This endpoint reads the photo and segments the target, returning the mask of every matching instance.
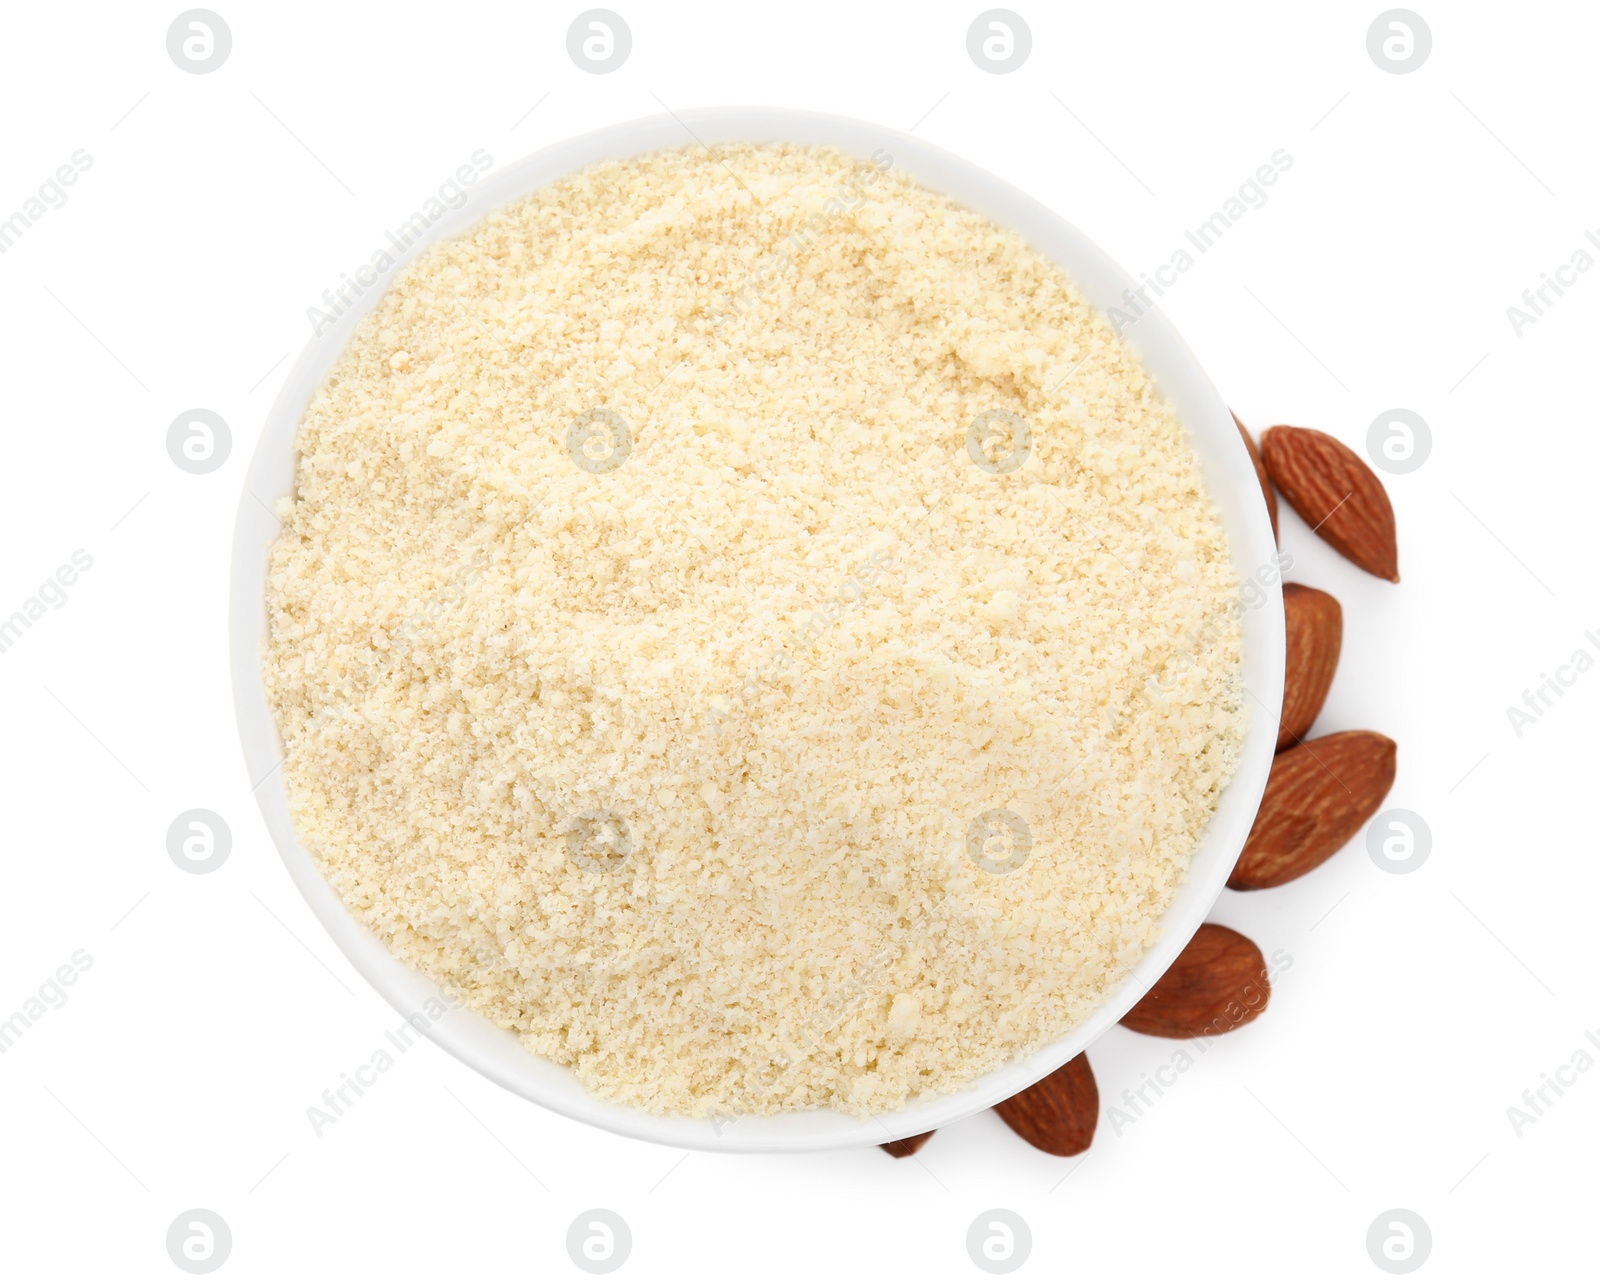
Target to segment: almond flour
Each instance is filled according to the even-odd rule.
[[[1234,765],[1244,729],[1235,574],[1185,432],[1134,355],[1053,265],[1015,236],[874,162],[809,147],[752,146],[664,153],[593,166],[500,210],[409,264],[366,319],[303,416],[297,487],[271,558],[268,681],[298,835],[352,910],[406,960],[602,1096],[664,1114],[896,1109],[915,1094],[948,1092],[1071,1031],[1149,947]]]

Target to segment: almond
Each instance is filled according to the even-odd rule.
[[[1268,475],[1285,498],[1318,535],[1349,560],[1370,573],[1395,583],[1399,580],[1395,522],[1392,507],[1383,486],[1372,469],[1344,444],[1324,432],[1291,426],[1275,426],[1262,435],[1261,449]]]
[[[896,1140],[888,1143],[880,1144],[881,1148],[895,1158],[905,1158],[913,1155],[922,1148],[933,1135],[934,1130],[924,1133]]]
[[[1234,419],[1249,454],[1264,496],[1274,537],[1276,540],[1278,533],[1278,515],[1277,500],[1260,453],[1253,438],[1235,413]]]
[[[1392,785],[1396,768],[1396,745],[1391,739],[1372,731],[1346,731],[1300,743],[1276,755],[1258,814],[1227,885],[1237,891],[1277,887],[1314,869],[1345,845],[1376,812]]]
[[[1204,923],[1171,966],[1138,1003],[1121,1020],[1122,1024],[1142,1034],[1172,1038],[1192,1038],[1223,1034],[1254,1020],[1268,1006],[1270,986],[1262,953],[1250,939],[1220,924]]]
[[[1096,1127],[1099,1101],[1097,1086],[1086,1055],[1081,1053],[1071,1061],[1020,1093],[993,1108],[1011,1129],[1031,1145],[1052,1155],[1067,1156],[1079,1154],[1090,1146]]]
[[[1286,664],[1284,696],[1276,748],[1280,750],[1305,736],[1321,710],[1334,677],[1342,646],[1342,610],[1336,598],[1322,591],[1291,582],[1283,587],[1286,635]]]

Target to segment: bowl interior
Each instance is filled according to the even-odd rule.
[[[279,528],[270,506],[294,490],[296,428],[311,395],[396,271],[425,245],[465,230],[490,211],[590,163],[699,142],[712,147],[740,141],[830,145],[864,160],[886,152],[896,169],[1021,235],[1065,270],[1092,304],[1104,310],[1121,305],[1133,280],[1084,236],[1041,203],[965,161],[908,135],[855,120],[786,110],[729,108],[703,110],[624,123],[556,145],[489,174],[470,190],[467,203],[440,220],[299,356],[266,420],[241,496],[231,564],[230,665],[245,759],[266,824],[295,883],[332,938],[361,974],[402,1014],[453,1055],[511,1091],[571,1117],[638,1138],[676,1146],[725,1151],[801,1151],[869,1145],[938,1128],[1009,1097],[1079,1054],[1136,1002],[1202,923],[1230,873],[1257,809],[1272,760],[1276,722],[1262,713],[1281,703],[1284,642],[1275,545],[1253,469],[1226,406],[1181,338],[1159,312],[1151,310],[1125,331],[1188,431],[1228,536],[1239,577],[1257,584],[1242,620],[1244,681],[1255,699],[1236,777],[1224,791],[1186,881],[1162,919],[1162,938],[1093,1015],[1066,1038],[991,1073],[962,1092],[913,1103],[890,1115],[861,1119],[828,1110],[714,1121],[659,1117],[589,1097],[570,1070],[531,1055],[509,1034],[471,1011],[442,1003],[437,986],[398,959],[347,910],[294,835],[279,766],[283,750],[265,696],[260,667],[266,637],[265,574],[268,549]]]

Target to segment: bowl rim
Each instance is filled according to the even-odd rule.
[[[1283,685],[1284,647],[1280,560],[1255,471],[1229,410],[1170,321],[1114,261],[1048,206],[974,164],[909,134],[848,117],[772,107],[716,107],[622,121],[546,147],[485,174],[467,193],[467,201],[434,222],[299,353],[263,422],[238,505],[230,562],[229,645],[233,696],[246,769],[266,826],[294,883],[341,952],[394,1009],[451,1055],[513,1093],[566,1116],[633,1138],[689,1149],[726,1152],[802,1152],[866,1146],[945,1127],[1014,1095],[1084,1051],[1138,1001],[1207,918],[1247,837],[1270,772]],[[1139,308],[1136,323],[1121,328],[1186,428],[1225,529],[1241,583],[1253,577],[1260,596],[1241,617],[1245,688],[1269,717],[1252,712],[1234,776],[1222,792],[1185,881],[1161,918],[1162,935],[1081,1025],[1024,1059],[1008,1062],[958,1092],[912,1101],[896,1112],[859,1118],[829,1108],[715,1120],[656,1115],[589,1096],[570,1069],[539,1058],[492,1022],[450,1001],[427,977],[399,961],[345,905],[294,835],[281,771],[282,747],[266,700],[261,661],[268,623],[266,600],[267,551],[280,528],[271,503],[291,491],[298,460],[294,436],[312,393],[397,272],[426,247],[466,230],[490,212],[590,163],[698,144],[710,148],[744,142],[831,146],[865,160],[881,149],[911,177],[1021,235],[1065,271],[1089,302],[1102,310]]]

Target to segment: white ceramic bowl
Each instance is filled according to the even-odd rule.
[[[512,1036],[465,1008],[450,1012],[426,1031],[439,1045],[498,1084],[562,1114],[636,1138],[682,1147],[735,1152],[793,1152],[870,1145],[939,1128],[1006,1099],[1070,1060],[1113,1025],[1163,972],[1206,917],[1242,848],[1271,768],[1276,727],[1261,709],[1275,710],[1281,701],[1284,655],[1281,597],[1275,577],[1243,619],[1244,681],[1257,699],[1236,776],[1224,792],[1183,887],[1163,918],[1163,937],[1128,978],[1081,1027],[1026,1060],[1004,1066],[957,1093],[913,1103],[884,1117],[861,1119],[829,1110],[713,1122],[659,1117],[589,1097],[570,1070],[531,1055]],[[488,175],[472,188],[467,203],[434,224],[406,260],[432,241],[458,234],[496,208],[594,162],[696,143],[775,142],[833,146],[864,159],[885,148],[900,171],[1022,235],[1064,269],[1097,308],[1117,304],[1133,281],[1097,247],[1044,205],[971,164],[911,136],[852,119],[777,109],[730,108],[694,111],[620,124],[553,146]],[[265,820],[291,876],[328,932],[358,971],[403,1015],[417,1014],[438,991],[425,977],[401,962],[347,910],[294,835],[279,769],[282,748],[264,694],[260,663],[268,629],[264,590],[267,551],[279,528],[267,507],[292,491],[296,465],[293,435],[312,394],[392,275],[390,271],[302,352],[266,420],[239,505],[231,567],[230,640],[232,678],[245,758]],[[1252,466],[1227,408],[1180,337],[1162,315],[1152,312],[1126,332],[1189,432],[1227,532],[1241,581],[1274,564],[1276,549]]]

